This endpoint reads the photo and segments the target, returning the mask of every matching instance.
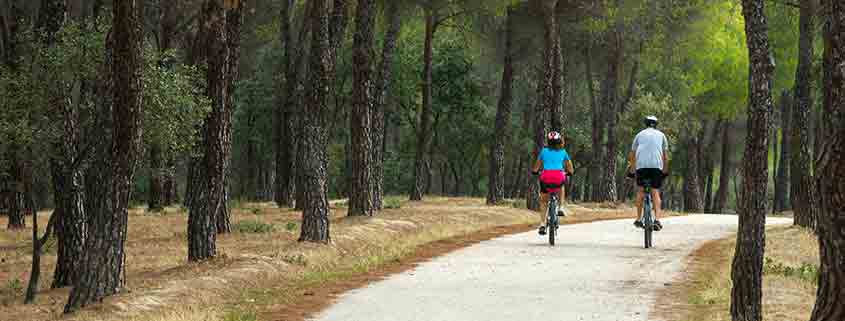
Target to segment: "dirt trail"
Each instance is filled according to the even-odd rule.
[[[656,291],[680,278],[686,257],[695,249],[707,241],[725,237],[736,231],[736,216],[709,215],[694,215],[664,220],[665,230],[655,235],[656,249],[642,250],[642,232],[633,227],[630,220],[610,221],[560,227],[558,246],[550,247],[543,238],[532,232],[503,237],[472,246],[422,264],[416,268],[342,295],[336,304],[316,316],[315,320],[325,321],[340,320],[347,321],[474,320],[606,320],[611,321],[644,320],[656,321],[656,316],[651,316]],[[787,224],[789,220],[769,218],[769,224]]]

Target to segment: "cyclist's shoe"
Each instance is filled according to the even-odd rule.
[[[634,222],[634,226],[638,228],[644,228],[644,225],[642,221],[638,219]]]
[[[546,227],[544,226],[540,226],[539,229],[539,235],[546,235]]]
[[[656,231],[660,231],[664,228],[659,220],[655,220],[653,230]]]
[[[557,216],[562,217],[566,217],[567,215],[567,214],[564,208],[559,208],[557,212]]]

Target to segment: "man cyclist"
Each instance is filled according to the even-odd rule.
[[[668,141],[665,134],[657,129],[658,120],[656,116],[648,116],[643,120],[646,128],[638,133],[634,139],[628,158],[629,162],[628,167],[628,173],[634,174],[639,187],[637,197],[637,201],[638,217],[634,224],[638,229],[643,227],[642,219],[643,215],[644,187],[644,182],[649,181],[652,189],[651,191],[655,216],[655,231],[662,230],[662,225],[658,220],[661,213],[661,205],[660,190],[664,179],[668,171]]]
[[[547,210],[549,193],[558,193],[561,203],[564,199],[564,191],[563,186],[566,182],[568,172],[570,176],[573,172],[573,167],[570,156],[564,148],[564,140],[561,134],[555,131],[550,131],[547,136],[547,146],[541,150],[531,172],[535,175],[538,175],[542,186],[540,204],[541,205],[540,218],[539,235],[546,235]],[[558,210],[558,216],[565,216],[562,206]]]

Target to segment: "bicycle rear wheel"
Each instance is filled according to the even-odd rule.
[[[555,240],[558,223],[557,213],[557,205],[555,201],[550,202],[547,215],[548,215],[548,226],[549,244],[554,247],[555,244]]]
[[[652,208],[651,199],[650,195],[647,195],[644,201],[643,226],[644,232],[644,248],[647,249],[651,248],[653,245],[653,239],[652,239],[654,227],[654,219],[652,211],[651,213]]]
[[[653,246],[652,241],[653,227],[651,226],[646,226],[644,230],[645,230],[645,232],[644,246],[647,250]]]

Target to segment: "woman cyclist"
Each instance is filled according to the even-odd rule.
[[[531,173],[535,175],[539,175],[541,184],[540,217],[539,235],[545,235],[546,231],[547,211],[549,193],[559,193],[559,199],[562,203],[565,194],[563,187],[567,179],[567,175],[573,174],[573,167],[570,156],[564,148],[564,140],[561,134],[555,131],[550,131],[547,136],[547,146],[543,148],[539,154]],[[561,206],[558,211],[559,215],[563,216],[565,213]]]

